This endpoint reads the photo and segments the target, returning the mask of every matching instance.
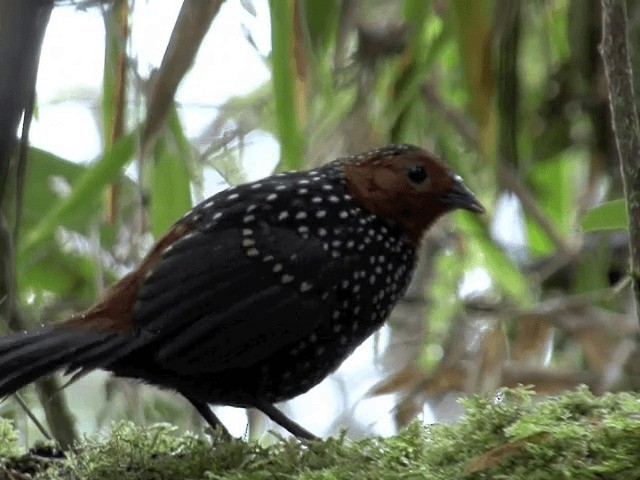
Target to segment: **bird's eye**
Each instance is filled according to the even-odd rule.
[[[423,165],[417,164],[407,167],[406,174],[409,180],[415,185],[421,185],[428,177],[427,172]]]

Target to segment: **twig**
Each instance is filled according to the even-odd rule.
[[[35,97],[35,88],[28,94],[22,127],[22,133],[19,147],[16,174],[16,182],[15,215],[13,233],[13,238],[14,242],[18,241],[22,217],[22,213],[26,178],[26,172],[28,160],[29,134],[31,124],[33,116]]]
[[[111,8],[105,9],[104,17],[107,36],[105,72],[104,76],[105,82],[111,78],[113,82],[112,95],[105,101],[113,103],[113,116],[104,119],[111,124],[106,125],[104,137],[105,144],[110,148],[124,133],[126,106],[128,65],[126,51],[129,38],[129,19],[130,13],[128,0],[116,0]],[[107,203],[107,216],[110,223],[115,225],[117,212],[117,204],[119,189],[119,183],[115,181],[108,186],[106,199]],[[105,86],[105,91],[109,89]]]
[[[476,132],[473,126],[465,119],[461,113],[447,104],[438,93],[436,86],[429,82],[425,82],[422,86],[422,93],[429,106],[437,108],[443,116],[447,122],[454,126],[465,142],[474,149],[478,149],[478,141]]]
[[[49,433],[46,428],[38,419],[33,413],[20,394],[17,392],[12,395],[16,401],[42,434],[47,440],[51,440],[53,438]]]
[[[637,316],[640,320],[640,128],[635,103],[632,69],[627,41],[626,4],[624,0],[602,0],[602,34],[601,53],[608,85],[609,99],[612,116],[612,125],[620,162],[629,221],[630,268],[633,281]]]
[[[358,4],[357,0],[342,0],[339,15],[339,21],[336,33],[336,45],[334,51],[334,67],[336,71],[340,71],[345,67],[345,63],[349,32],[353,27],[357,10]]]
[[[184,0],[163,58],[149,95],[148,102],[147,116],[142,135],[142,148],[143,154],[149,148],[164,122],[174,99],[177,88],[193,61],[205,35],[219,10],[223,0],[216,0],[198,1]]]
[[[62,449],[67,449],[71,448],[78,442],[79,436],[76,430],[75,419],[70,410],[66,397],[61,394],[61,388],[59,379],[55,376],[49,376],[40,379],[35,382],[36,393],[45,413],[45,417],[54,437]]]
[[[564,295],[561,297],[548,299],[539,303],[531,312],[548,313],[552,311],[556,311],[560,308],[569,309],[591,306],[593,303],[613,300],[616,296],[620,295],[625,288],[629,285],[628,277],[625,277],[619,282],[611,287],[589,291],[582,293],[570,295]]]
[[[517,176],[510,167],[499,161],[498,169],[498,173],[501,184],[512,191],[519,199],[524,209],[540,226],[549,237],[564,257],[571,258],[575,255],[577,250],[566,242],[562,236],[557,231],[555,227],[547,215],[545,214],[540,205],[530,191]]]

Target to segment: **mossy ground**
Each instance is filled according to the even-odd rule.
[[[503,391],[499,397],[478,396],[465,399],[466,414],[459,423],[424,426],[416,422],[392,438],[372,438],[355,442],[340,437],[304,445],[294,440],[278,441],[267,446],[240,440],[226,441],[188,434],[178,434],[174,428],[165,424],[143,428],[124,422],[115,424],[104,433],[88,440],[65,458],[32,453],[20,455],[17,436],[7,423],[0,423],[0,478],[34,478],[143,480],[148,479],[381,479],[553,479],[557,478],[602,479],[640,479],[640,396],[628,393],[609,394],[596,398],[585,388],[533,403],[531,392],[523,388]]]

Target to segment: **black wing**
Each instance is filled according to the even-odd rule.
[[[345,257],[334,258],[322,240],[312,237],[304,238],[288,228],[261,222],[255,225],[254,252],[243,246],[244,234],[242,229],[230,228],[208,231],[194,230],[178,242],[159,262],[142,285],[134,311],[134,319],[142,337],[157,345],[157,362],[168,369],[188,373],[210,373],[226,369],[247,367],[256,364],[274,352],[310,335],[321,321],[331,315],[338,283],[350,271],[353,258]]]

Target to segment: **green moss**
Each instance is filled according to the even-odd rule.
[[[603,479],[640,478],[640,396],[627,393],[609,394],[596,398],[585,387],[536,403],[530,390],[520,389],[502,391],[499,396],[474,396],[464,400],[466,415],[455,425],[442,424],[425,426],[415,422],[395,437],[385,439],[376,437],[355,442],[341,437],[304,445],[294,440],[280,440],[270,445],[207,438],[190,434],[178,434],[176,429],[166,424],[143,428],[124,422],[115,424],[105,433],[89,439],[65,460],[52,460],[41,470],[39,478],[90,479],[273,479],[441,479],[539,479],[560,478]],[[16,436],[5,423],[0,423],[1,452],[5,455],[16,455]],[[20,461],[13,459],[10,463],[19,469]]]
[[[7,419],[0,418],[0,457],[8,457],[18,455],[20,451],[18,441],[18,436],[11,423]]]

